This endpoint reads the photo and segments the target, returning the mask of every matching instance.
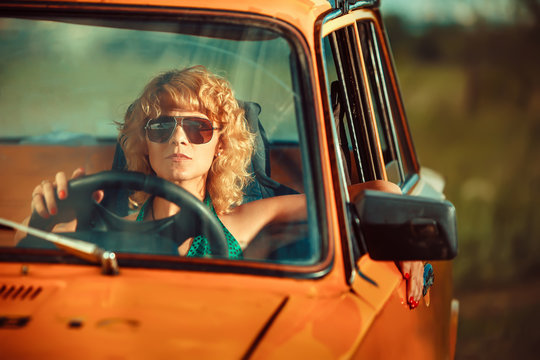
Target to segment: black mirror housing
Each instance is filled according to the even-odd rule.
[[[354,200],[354,207],[357,213],[356,234],[361,246],[373,260],[451,260],[457,255],[457,232],[455,208],[449,201],[413,196],[392,194],[378,191],[366,190],[358,195]]]

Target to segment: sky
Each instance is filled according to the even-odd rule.
[[[515,3],[517,0],[408,0],[381,0],[381,10],[383,14],[396,14],[416,23],[457,23],[466,26],[472,25],[480,18],[496,23],[510,23],[514,22],[516,18]]]

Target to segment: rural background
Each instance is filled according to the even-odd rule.
[[[408,118],[421,164],[442,173],[447,183],[446,193],[457,209],[460,247],[454,270],[454,285],[460,308],[457,359],[536,359],[540,339],[540,211],[540,1],[534,0],[382,0],[382,12],[392,47]]]

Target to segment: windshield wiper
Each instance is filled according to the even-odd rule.
[[[100,264],[102,269],[102,273],[108,275],[117,275],[119,271],[115,253],[103,249],[94,244],[84,241],[70,238],[59,234],[47,232],[20,224],[6,219],[0,218],[0,224],[7,226],[14,229],[22,231],[34,236],[53,243],[53,244],[71,254],[88,261],[95,263]]]

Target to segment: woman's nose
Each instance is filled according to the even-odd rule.
[[[172,135],[170,140],[172,143],[179,144],[185,144],[189,143],[189,139],[188,139],[186,134],[180,123],[178,123]]]

